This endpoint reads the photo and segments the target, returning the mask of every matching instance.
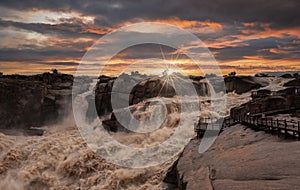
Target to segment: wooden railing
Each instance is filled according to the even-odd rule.
[[[279,136],[283,135],[286,137],[284,138],[291,137],[300,140],[300,121],[274,119],[271,117],[264,117],[266,118],[255,116],[246,116],[237,120],[235,120],[232,118],[228,116],[228,117],[223,118],[223,123],[220,127],[220,125],[216,123],[202,123],[200,122],[196,125],[195,125],[194,129],[197,134],[197,138],[201,138],[203,136],[207,129],[208,125],[212,127],[208,130],[217,130],[221,132],[226,128],[239,123],[258,131],[264,131],[268,133],[275,134]]]
[[[291,137],[295,138],[299,140],[300,140],[300,122],[298,121],[290,120],[286,120],[274,119],[271,117],[262,118],[262,117],[245,116],[240,122],[242,124],[255,130],[259,130],[267,132],[267,133],[276,134],[279,136],[283,135],[286,137],[284,138]]]
[[[215,121],[208,118],[202,118],[194,127],[194,131],[196,132],[197,136],[197,138],[201,138],[207,130],[214,131],[213,135],[214,134],[217,134],[223,131],[224,129],[225,128],[230,127],[230,126],[238,123],[238,121],[234,121],[233,119],[229,117],[224,117],[226,118],[222,118],[222,120]],[[222,121],[223,120],[222,126],[220,123],[222,122]]]

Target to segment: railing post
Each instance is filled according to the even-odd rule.
[[[300,140],[300,122],[298,120],[298,140]]]
[[[285,140],[287,137],[287,121],[285,119]]]
[[[272,134],[273,132],[273,118],[271,116],[271,123],[270,128]]]
[[[268,120],[267,116],[266,119],[265,130],[269,131]]]
[[[280,136],[279,122],[277,118],[277,127],[276,125],[278,137]]]

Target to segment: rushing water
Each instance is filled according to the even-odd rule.
[[[132,189],[136,190],[143,189],[167,189],[167,185],[162,182],[167,170],[173,163],[176,157],[158,166],[154,166],[143,169],[130,169],[120,167],[106,161],[91,150],[81,136],[72,118],[68,117],[65,121],[54,126],[44,126],[45,131],[44,136],[32,136],[28,137],[20,136],[7,136],[0,133],[0,174],[1,180],[0,185],[0,189],[77,189]],[[168,109],[171,110],[163,124],[163,127],[150,134],[141,134],[127,133],[123,132],[112,134],[112,137],[116,139],[121,143],[138,147],[154,146],[168,139],[173,132],[176,125],[180,119],[176,102],[176,98],[164,98]],[[246,102],[250,99],[250,93],[239,95],[232,93],[225,95],[227,98],[227,110],[222,113],[213,112],[212,106],[219,106],[209,104],[204,98],[200,100],[201,106],[201,116],[218,117],[228,115],[230,108]],[[147,118],[151,118],[151,113],[154,110],[162,112],[163,107],[157,106],[145,108],[145,103],[134,105],[134,110],[143,110],[140,112],[136,112],[135,116],[143,120]],[[270,89],[281,89],[283,84],[282,80],[274,79],[269,79],[271,82]],[[195,99],[189,98],[188,105],[193,106],[193,101],[199,101],[198,97]],[[220,94],[219,97],[225,96]],[[188,117],[188,112],[185,117]]]

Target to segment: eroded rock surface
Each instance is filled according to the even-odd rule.
[[[268,82],[262,77],[244,76],[229,76],[224,78],[227,92],[231,92],[235,91],[237,94],[241,94],[249,91],[253,89],[257,89],[268,85]]]
[[[26,129],[32,127],[36,127],[57,122],[67,115],[72,109],[71,107],[73,76],[71,75],[55,73],[44,73],[42,74],[29,76],[15,75],[3,75],[0,79],[0,122],[1,120],[0,128],[4,129],[17,128],[21,128]],[[81,85],[82,90],[87,89],[87,86]],[[86,82],[87,78],[82,78],[84,84],[89,82]]]
[[[280,189],[282,190],[299,189],[300,185],[300,165],[298,164],[300,156],[300,141],[290,141],[282,140],[274,136],[261,132],[256,132],[239,125],[237,125],[225,130],[217,139],[213,145],[203,154],[198,154],[198,147],[200,142],[197,140],[193,140],[187,145],[178,161],[176,167],[177,181],[179,189],[198,190],[206,189],[223,190],[233,190],[248,189],[252,190],[263,189]]]
[[[137,74],[134,76],[122,76],[118,78],[105,76],[100,76],[96,86],[95,95],[95,100],[90,98],[90,103],[96,102],[96,108],[99,116],[112,112],[111,98],[112,90],[118,97],[113,101],[120,101],[115,103],[119,109],[130,105],[136,104],[142,101],[155,97],[171,97],[175,96],[178,92],[182,95],[186,95],[185,92],[190,94],[190,86],[182,84],[192,84],[195,90],[195,93],[200,96],[205,96],[210,95],[210,91],[209,86],[205,80],[204,82],[202,77],[195,77],[191,79],[181,76],[174,80],[179,80],[176,92],[172,84],[178,82],[165,79],[164,77],[148,77],[144,75]],[[117,79],[117,85],[121,85],[120,87],[116,87],[113,91],[113,86],[115,83]],[[125,101],[129,104],[123,105]]]

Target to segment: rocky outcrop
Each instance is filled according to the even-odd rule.
[[[177,94],[176,93],[175,90],[170,83],[170,82],[157,78],[150,78],[148,79],[143,81],[138,84],[132,89],[130,98],[129,99],[129,104],[131,105],[136,104],[144,100],[155,97],[159,96],[164,97],[172,97]]]
[[[288,89],[281,90],[272,95],[268,95],[261,98],[255,98],[252,100],[240,106],[232,108],[230,111],[230,115],[232,119],[237,120],[243,118],[248,114],[253,116],[257,115],[261,115],[263,113],[266,115],[270,115],[280,113],[292,113],[300,109],[300,98],[299,94],[295,94],[295,88],[286,88]]]
[[[104,115],[111,112],[112,111],[111,98],[111,94],[113,85],[116,78],[105,76],[100,76],[96,86],[95,93],[95,99],[91,99],[90,102],[91,103],[95,103],[96,108],[99,116]]]
[[[72,92],[73,76],[55,72],[29,76],[15,75],[4,75],[0,77],[0,84],[1,90],[0,101],[0,119],[2,122],[1,128],[39,126],[51,123],[56,122],[66,115],[65,111],[71,111],[71,106]],[[212,86],[207,80],[202,77],[194,77],[174,76],[171,81],[167,76],[159,77],[150,77],[136,73],[132,76],[124,74],[118,78],[120,84],[122,84],[129,95],[125,96],[120,96],[120,100],[125,97],[129,105],[136,104],[147,99],[159,96],[166,97],[172,97],[177,94],[172,83],[179,83],[177,91],[181,91],[181,95],[189,95],[190,92],[188,84],[192,84],[199,96],[205,96],[210,95]],[[95,103],[97,111],[97,115],[92,116],[92,119],[112,112],[111,98],[113,85],[117,79],[116,77],[100,76],[95,89],[95,96],[86,97],[91,105]],[[227,91],[234,91],[241,93],[253,88],[257,88],[264,85],[262,80],[251,77],[239,77],[232,76],[225,78]],[[92,79],[86,77],[76,78],[83,83],[75,90],[78,94],[88,89]],[[223,79],[209,79],[210,83],[213,83],[213,87],[222,87]],[[127,87],[133,89],[126,89],[128,83],[135,84],[133,88],[129,85]],[[117,104],[121,109],[123,104]],[[120,95],[122,90],[118,88]]]
[[[283,85],[285,87],[297,87],[295,86],[300,87],[300,77],[298,78],[297,78],[288,82]]]
[[[32,126],[40,126],[42,123],[42,110],[45,97],[46,97],[47,89],[46,85],[42,82],[38,81],[29,81],[18,79],[14,80],[9,78],[1,78],[0,83],[0,114],[1,128],[6,128]]]
[[[226,90],[227,92],[231,92],[235,91],[237,94],[241,94],[247,92],[251,90],[260,88],[268,85],[268,83],[265,79],[261,77],[243,76],[227,76],[229,77],[225,77],[224,81],[225,81]]]
[[[159,96],[164,97],[171,97],[175,96],[178,92],[183,93],[180,95],[188,95],[190,92],[189,85],[184,85],[184,83],[192,83],[197,95],[202,96],[209,96],[213,87],[215,92],[224,91],[224,83],[223,78],[217,77],[206,79],[202,77],[189,77],[179,76],[173,77],[173,81],[167,80],[163,77],[148,77],[143,75],[129,76],[125,74],[117,79],[115,78],[104,76],[99,77],[96,89],[96,94],[95,99],[98,115],[103,115],[112,111],[111,100],[111,94],[112,88],[116,79],[121,81],[117,82],[124,84],[121,89],[117,89],[118,93],[120,93],[120,99],[129,98],[123,101],[128,101],[129,105],[136,104],[147,99]],[[225,83],[226,91],[230,92],[234,91],[239,94],[249,91],[253,89],[259,88],[268,84],[265,79],[256,77],[246,76],[229,76],[225,78]],[[172,84],[178,82],[180,87],[176,92]],[[126,89],[126,86],[130,87],[132,85],[126,85],[132,83],[137,84],[131,89]],[[128,94],[130,92],[129,96],[123,96],[124,94]],[[116,105],[119,105],[122,109],[122,103]],[[94,100],[91,99],[92,104]]]
[[[212,189],[216,190],[265,189],[283,189],[281,190],[298,189],[300,186],[300,165],[296,164],[300,156],[299,145],[300,147],[300,141],[284,142],[278,141],[277,137],[274,137],[263,132],[256,132],[239,125],[225,129],[210,148],[203,154],[198,154],[199,140],[192,140],[185,148],[177,163],[170,170],[166,177],[166,181],[173,181],[178,185],[179,189],[194,190],[205,190]]]
[[[42,74],[29,76],[15,75],[3,75],[0,79],[0,119],[1,123],[0,128],[5,129],[18,128],[27,129],[31,127],[38,127],[47,124],[55,123],[63,119],[69,111],[71,111],[73,75],[54,73],[44,73]],[[84,84],[80,87],[84,90]],[[83,81],[88,79],[83,79]]]
[[[163,97],[172,97],[176,95],[175,89],[172,85],[172,82],[167,80],[162,77],[149,77],[142,75],[137,74],[134,76],[124,76],[117,78],[116,77],[100,76],[96,86],[95,95],[95,100],[92,97],[89,102],[92,103],[95,101],[96,105],[97,112],[99,116],[104,115],[112,111],[111,98],[112,89],[114,84],[116,80],[121,80],[117,83],[124,84],[121,89],[117,88],[115,92],[120,94],[119,100],[127,96],[122,95],[127,94],[129,98],[127,99],[129,106],[151,98],[160,96]],[[199,96],[206,96],[210,94],[209,86],[205,80],[203,80],[203,77],[194,77],[191,81],[186,78],[182,77],[180,83],[181,84],[185,82],[192,83],[195,88],[196,92]],[[182,89],[179,89],[180,92],[185,92],[189,93],[188,87],[184,85],[180,85]],[[127,87],[131,87],[132,82],[134,84],[136,83],[132,89],[127,89]],[[119,108],[122,108],[121,102],[119,105]],[[135,82],[139,80],[141,82]]]

